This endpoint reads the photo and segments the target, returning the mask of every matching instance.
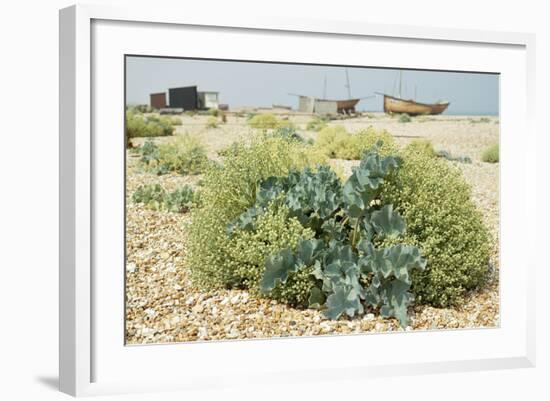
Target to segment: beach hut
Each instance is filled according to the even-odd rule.
[[[154,109],[162,109],[167,107],[166,98],[166,94],[167,93],[164,92],[160,93],[154,93],[150,94],[150,106]]]
[[[211,91],[198,91],[198,109],[217,109],[219,106],[219,92]]]
[[[195,86],[187,86],[189,87],[169,88],[169,104],[170,108],[181,108],[185,110],[195,110],[198,108],[198,104],[197,87]]]

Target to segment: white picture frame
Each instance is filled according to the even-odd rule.
[[[529,34],[370,24],[363,22],[300,20],[251,16],[238,19],[214,19],[206,15],[187,15],[184,10],[148,9],[79,5],[60,10],[60,390],[74,396],[179,389],[204,389],[223,386],[244,386],[249,382],[270,384],[300,380],[355,379],[390,375],[529,367],[535,364],[534,272],[536,263],[529,241],[510,228],[534,231],[537,211],[527,200],[535,191],[536,140],[533,128],[534,92],[534,35]],[[122,146],[122,136],[94,136],[94,132],[122,132],[123,108],[118,102],[123,91],[120,79],[122,71],[115,68],[110,77],[109,68],[122,62],[122,54],[143,54],[173,56],[204,56],[198,48],[181,49],[181,36],[160,46],[159,39],[170,33],[199,37],[218,58],[251,59],[246,46],[260,35],[267,44],[288,41],[316,46],[317,41],[339,41],[331,57],[336,57],[340,47],[345,63],[362,63],[345,55],[346,46],[369,46],[375,54],[380,43],[389,48],[400,45],[403,51],[431,54],[435,48],[444,59],[438,62],[429,57],[404,65],[404,60],[387,53],[385,63],[392,66],[443,69],[460,56],[462,61],[455,69],[504,73],[501,85],[501,314],[501,327],[494,329],[324,337],[315,338],[125,347],[120,333],[123,329],[124,288],[120,288],[123,266],[119,273],[104,270],[112,255],[120,255],[120,242],[114,237],[112,249],[100,250],[103,238],[107,238],[106,220],[123,225],[118,206],[106,211],[105,202],[109,188],[122,188],[119,174],[107,174],[119,167],[116,146]],[[343,349],[362,350],[366,345],[379,350],[392,348],[392,353],[372,352],[364,359],[361,351],[349,352],[356,360],[338,357]],[[234,35],[236,48],[215,48],[215,35]],[[297,61],[290,45],[285,61]],[[482,64],[488,50],[492,49],[491,59]],[[255,60],[267,59],[267,55],[255,53]],[[516,206],[511,214],[510,200],[513,195]],[[133,369],[139,364],[156,369]],[[516,136],[506,134],[518,130],[525,134]],[[308,62],[315,61],[312,55],[304,54]],[[122,199],[114,191],[110,199]],[[226,362],[236,359],[241,361],[231,365]],[[105,303],[115,306],[108,312]],[[277,48],[270,46],[272,58]],[[106,98],[106,87],[113,92]],[[321,349],[325,358],[316,357]]]

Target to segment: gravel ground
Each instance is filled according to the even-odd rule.
[[[189,222],[189,215],[154,211],[127,200],[127,258],[126,273],[127,299],[126,340],[128,344],[135,344],[297,336],[303,336],[398,331],[402,330],[394,319],[383,319],[370,313],[359,319],[327,320],[316,310],[300,310],[269,300],[253,298],[246,291],[234,290],[201,291],[189,280],[185,263],[186,226]],[[455,329],[464,328],[495,327],[499,325],[498,256],[498,189],[499,165],[482,163],[479,159],[483,147],[498,140],[498,121],[492,117],[488,122],[479,122],[479,117],[455,117],[443,116],[415,119],[410,123],[399,123],[392,118],[377,114],[373,117],[343,121],[351,132],[369,125],[390,130],[402,145],[416,137],[430,139],[436,149],[448,151],[455,155],[472,157],[473,164],[456,163],[472,186],[472,195],[493,235],[494,241],[492,263],[495,268],[494,278],[487,286],[469,295],[460,307],[442,309],[425,306],[415,306],[411,312],[411,325],[405,330]],[[185,125],[178,127],[178,133],[188,132],[199,134],[209,149],[211,155],[237,138],[243,131],[242,118],[229,117],[228,126],[205,131],[201,116],[183,118]],[[200,177],[172,175],[158,176],[146,173],[135,168],[135,158],[128,154],[127,194],[128,198],[138,186],[147,183],[159,183],[170,191],[184,184],[194,185]],[[307,124],[308,117],[300,116],[295,118],[298,124]],[[354,162],[342,162],[348,169]]]

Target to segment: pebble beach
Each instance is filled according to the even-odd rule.
[[[493,328],[499,326],[499,254],[498,243],[499,221],[499,165],[481,162],[481,150],[499,140],[499,120],[495,117],[463,116],[440,116],[418,117],[408,124],[380,113],[373,113],[368,116],[329,123],[344,125],[350,133],[371,126],[377,129],[387,129],[401,146],[416,138],[429,139],[436,150],[444,150],[453,155],[470,157],[471,163],[449,162],[457,165],[472,188],[472,197],[492,235],[491,278],[486,286],[467,295],[461,306],[450,308],[436,308],[424,305],[412,306],[410,325],[403,330],[395,319],[384,319],[371,312],[354,319],[342,318],[336,321],[327,320],[318,310],[298,309],[270,300],[257,298],[242,290],[225,290],[205,291],[195,286],[189,277],[186,261],[186,228],[190,222],[190,215],[151,210],[140,204],[131,203],[131,195],[140,185],[160,183],[168,192],[184,184],[195,186],[201,176],[184,176],[173,174],[158,176],[144,171],[137,166],[137,157],[128,150],[126,180],[127,208],[126,314],[126,344],[141,344],[220,340],[255,339],[278,337],[372,333],[400,331],[483,328]],[[246,128],[245,118],[229,115],[227,123],[219,128],[206,129],[203,116],[184,116],[175,134],[180,135],[186,132],[198,135],[208,149],[210,157],[217,158],[217,151],[241,137]],[[292,122],[303,128],[311,116],[291,116]],[[357,162],[334,160],[348,171]],[[314,139],[317,133],[299,130],[303,136]],[[143,137],[135,140],[135,146],[143,142]]]

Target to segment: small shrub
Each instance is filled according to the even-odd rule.
[[[306,306],[322,309],[325,316],[331,319],[336,319],[343,315],[351,317],[365,313],[364,303],[380,310],[381,316],[397,318],[403,328],[408,324],[408,306],[412,298],[409,290],[412,283],[410,273],[416,269],[423,270],[427,263],[416,247],[400,243],[400,239],[406,228],[405,222],[390,204],[384,204],[380,194],[385,177],[400,166],[397,158],[390,156],[382,158],[375,148],[364,156],[359,166],[354,169],[350,178],[343,184],[329,168],[321,166],[315,171],[308,169],[293,171],[286,177],[271,177],[259,183],[255,205],[244,212],[228,228],[229,236],[245,231],[254,235],[263,216],[274,205],[280,205],[286,209],[287,216],[294,219],[312,232],[315,238],[293,241],[287,237],[287,245],[280,251],[266,255],[264,269],[252,269],[260,293],[265,296],[284,295],[283,300]],[[271,243],[268,239],[263,239],[263,243]]]
[[[220,110],[215,108],[212,108],[208,110],[208,114],[211,116],[216,117],[218,117],[220,113]]]
[[[407,123],[411,122],[411,118],[408,114],[404,113],[402,114],[400,114],[398,121],[401,123]]]
[[[295,247],[301,239],[309,239],[313,237],[313,232],[303,227],[296,218],[290,218],[288,207],[278,207],[273,204],[267,208],[265,213],[258,217],[253,230],[237,230],[229,243],[228,254],[234,268],[233,272],[235,285],[242,286],[253,291],[256,295],[260,295],[260,282],[265,269],[265,259],[270,255],[277,253],[286,247]],[[272,298],[296,306],[306,306],[310,288],[315,282],[314,278],[307,275],[296,274],[288,279],[293,281],[293,286],[285,290],[281,284],[270,296]]]
[[[208,161],[206,150],[199,140],[195,137],[186,134],[181,136],[177,136],[172,142],[158,145],[159,151],[158,167],[168,171],[174,171],[183,175],[190,174],[197,174],[201,172],[206,168]]]
[[[379,151],[384,155],[390,154],[398,150],[393,138],[388,132],[384,131],[378,132],[371,127],[353,134],[348,133],[343,126],[331,126],[320,131],[314,146],[317,151],[329,158],[336,158],[350,160],[360,160],[365,152],[375,146],[378,141],[383,142]]]
[[[421,152],[429,156],[434,157],[438,157],[443,158],[450,161],[464,163],[468,164],[472,162],[471,158],[467,156],[454,156],[449,152],[445,150],[435,151],[432,144],[429,140],[419,139],[414,139],[407,147],[408,152]]]
[[[163,200],[163,208],[168,211],[176,213],[184,213],[190,210],[194,203],[194,191],[188,185],[184,185],[184,186],[166,195]]]
[[[413,151],[424,152],[428,155],[432,156],[436,156],[436,152],[432,145],[431,141],[424,139],[416,139],[412,141],[411,141],[409,145],[408,146],[409,151]]]
[[[428,261],[427,270],[414,274],[412,289],[418,302],[431,304],[437,306],[446,306],[456,304],[467,291],[477,288],[484,283],[487,277],[490,251],[490,238],[480,213],[471,199],[471,189],[464,179],[459,169],[439,158],[416,150],[412,147],[403,149],[399,155],[404,165],[390,176],[384,185],[382,196],[387,203],[392,203],[408,224],[404,242],[418,246]]]
[[[260,129],[273,129],[278,128],[280,123],[276,116],[272,114],[266,113],[268,114],[259,114],[255,115],[248,120],[248,123],[251,128]]]
[[[154,111],[154,110],[150,105],[140,104],[142,105],[137,105],[129,107],[128,109],[136,113],[150,113]]]
[[[481,158],[483,162],[492,163],[498,163],[499,161],[499,144],[493,144],[485,149],[482,154]]]
[[[285,128],[297,130],[295,125],[290,119],[286,118],[287,119],[280,119],[279,118],[278,123],[276,128]]]
[[[307,123],[306,129],[309,131],[313,131],[318,132],[323,129],[327,127],[327,123],[328,119],[325,117],[317,116],[311,120]]]
[[[190,136],[187,134],[176,138],[173,142],[157,145],[151,141],[146,142],[137,150],[141,156],[140,161],[149,169],[160,175],[168,173],[172,171],[178,172],[181,174],[194,174],[202,172],[206,167],[209,162],[204,147],[197,138]]]
[[[472,161],[470,157],[466,156],[453,156],[450,152],[443,150],[441,150],[437,152],[436,153],[437,156],[445,159],[451,161],[468,164],[472,163]]]
[[[177,117],[172,117],[170,120],[171,125],[176,126],[180,126],[182,125],[182,121],[181,118]]]
[[[168,194],[159,184],[139,186],[132,196],[132,201],[135,203],[142,203],[148,208],[155,210],[163,210],[175,213],[183,213],[188,211],[194,204],[194,192],[190,187],[186,185]]]
[[[218,126],[218,121],[217,117],[211,116],[207,118],[206,127],[209,128],[217,128]]]
[[[152,141],[148,139],[142,146],[138,148],[137,152],[141,155],[140,160],[143,163],[147,164],[158,161],[160,156],[158,146]]]
[[[166,192],[158,183],[153,185],[145,185],[139,186],[132,196],[132,201],[135,203],[142,203],[146,205],[146,207],[156,210],[160,210],[162,207],[164,199]]]
[[[126,112],[126,132],[127,138],[142,137],[149,137],[168,136],[173,134],[174,129],[170,121],[164,118],[159,118],[155,116],[150,116],[146,117],[141,114],[136,114],[130,111]]]
[[[271,133],[271,136],[278,137],[279,137],[286,140],[294,140],[300,142],[304,142],[304,138],[299,134],[298,133],[295,128],[291,127],[280,127],[282,128],[278,128]]]
[[[221,121],[223,124],[227,123],[227,116],[225,112],[221,111],[220,112]]]
[[[240,262],[233,260],[230,256],[232,245],[226,231],[226,226],[243,212],[253,205],[256,199],[256,189],[259,181],[271,176],[285,176],[292,169],[297,169],[324,162],[323,158],[316,154],[311,154],[309,147],[296,141],[289,141],[276,136],[258,135],[253,137],[250,143],[240,142],[236,143],[226,152],[220,165],[212,165],[206,170],[201,188],[201,202],[204,206],[192,210],[192,222],[189,228],[188,263],[193,281],[202,287],[211,288],[228,286],[241,281],[234,273]]]

